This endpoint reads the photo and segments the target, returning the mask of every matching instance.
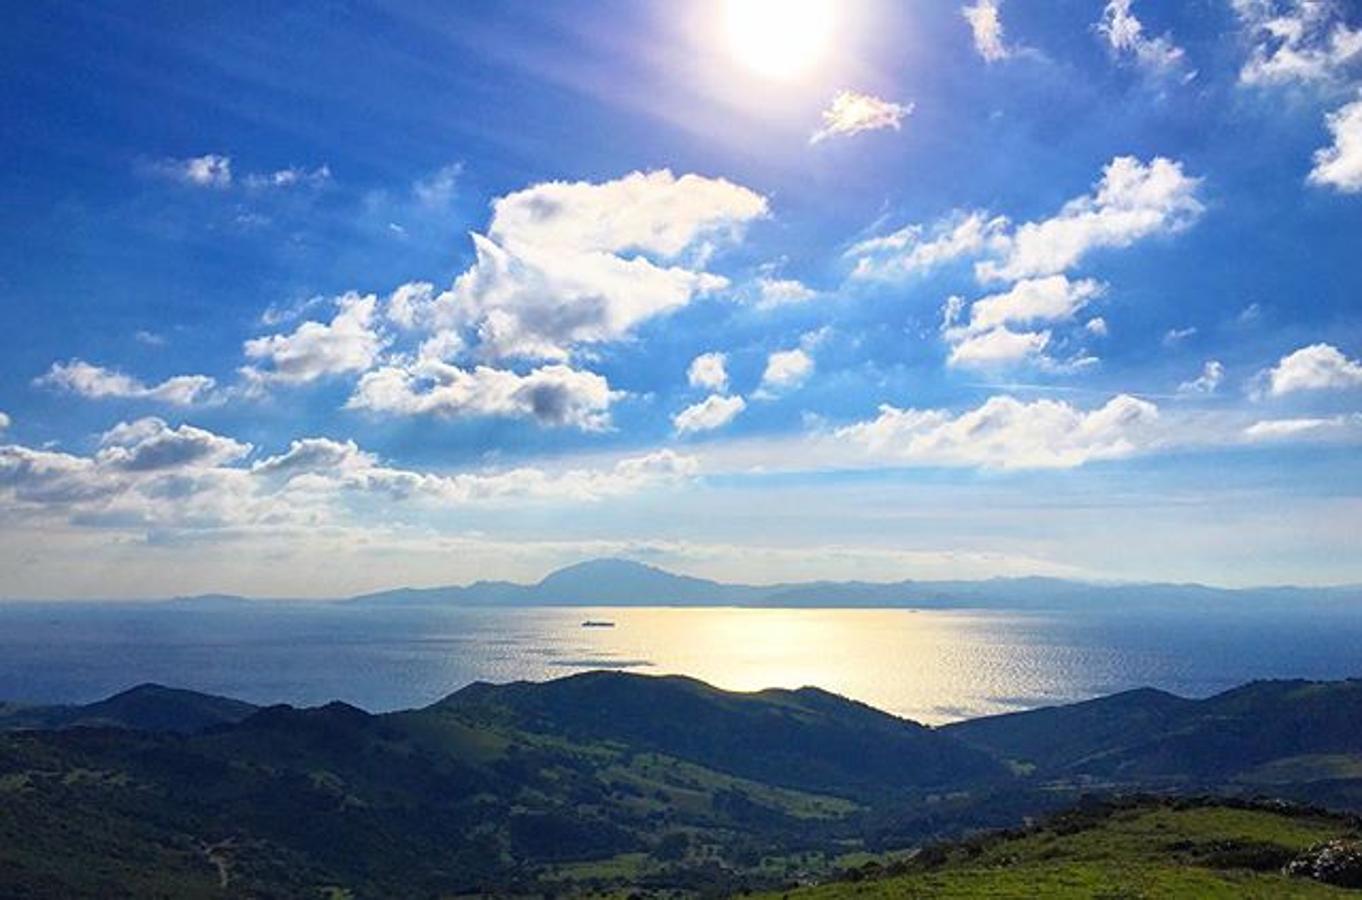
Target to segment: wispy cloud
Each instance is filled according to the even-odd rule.
[[[981,57],[991,63],[1007,59],[1014,54],[1014,49],[1007,44],[1000,12],[1001,0],[977,0],[973,5],[962,7],[962,14],[971,29],[974,45]]]
[[[1204,365],[1201,373],[1195,378],[1181,383],[1178,388],[1179,393],[1187,395],[1210,395],[1216,393],[1225,378],[1225,370],[1223,364],[1215,360],[1209,360]]]
[[[1261,87],[1294,83],[1305,84],[1329,81],[1342,77],[1349,68],[1362,61],[1362,29],[1350,26],[1343,15],[1347,5],[1328,0],[1230,0],[1250,45],[1249,57],[1240,71],[1240,82],[1245,85]]]
[[[152,170],[166,177],[190,186],[217,189],[224,189],[232,185],[233,178],[231,158],[216,154],[207,154],[202,156],[180,159],[166,159],[154,164]]]
[[[1176,44],[1170,34],[1151,37],[1145,30],[1144,24],[1133,12],[1133,0],[1109,0],[1096,27],[1111,51],[1119,59],[1129,60],[1153,76],[1174,76],[1186,82],[1196,77],[1196,71],[1188,66],[1185,50]]]
[[[810,143],[817,143],[836,136],[847,137],[869,131],[887,129],[900,130],[902,121],[913,112],[914,104],[889,101],[872,95],[849,90],[842,90],[834,97],[830,106],[822,114],[823,126],[811,136]]]

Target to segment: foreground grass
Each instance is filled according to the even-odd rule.
[[[1279,874],[1283,863],[1310,845],[1348,833],[1347,822],[1330,817],[1211,805],[1195,806],[1147,802],[1127,808],[1103,811],[1100,815],[1071,816],[1025,834],[977,840],[926,853],[913,863],[886,871],[872,865],[848,874],[855,879],[789,892],[784,896],[806,900],[825,898],[951,898],[1043,896],[1061,898],[1278,898],[1359,897],[1359,893]]]

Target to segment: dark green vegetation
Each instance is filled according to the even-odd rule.
[[[951,844],[929,846],[911,858],[886,865],[872,863],[844,872],[841,878],[813,888],[780,894],[799,900],[834,898],[1009,898],[1032,897],[1075,898],[1308,898],[1357,897],[1357,891],[1283,872],[1308,867],[1328,846],[1351,846],[1357,837],[1358,820],[1317,811],[1209,800],[1170,801],[1144,798],[1124,802],[1091,804],[1058,816],[1038,827],[994,834]],[[1362,875],[1362,864],[1351,873],[1335,870],[1344,879]]]
[[[924,795],[1007,779],[1005,766],[943,734],[817,690],[729,694],[688,679],[593,673],[543,684],[473,685],[426,709],[378,716],[338,703],[314,709],[264,708],[233,724],[218,724],[187,734],[164,728],[173,712],[158,719],[159,732],[104,727],[12,732],[0,738],[0,881],[9,892],[39,896],[139,896],[164,886],[178,895],[219,896],[223,880],[233,891],[301,895],[330,884],[363,896],[431,896],[497,889],[564,890],[629,883],[722,890],[745,883],[776,884],[786,871],[824,870],[826,856],[860,848],[879,808],[916,807]],[[930,819],[899,822],[900,843],[912,843],[939,827]],[[219,702],[209,697],[187,705],[178,693],[165,696],[176,710],[196,717]],[[62,723],[111,718],[69,710]],[[763,870],[773,856],[784,860],[775,871]]]
[[[425,709],[375,716],[338,702],[314,709],[265,708],[148,685],[88,707],[0,709],[0,896],[117,896],[449,896],[472,893],[576,894],[630,890],[716,894],[818,880],[864,864],[889,865],[924,843],[1018,822],[1072,803],[1086,793],[1149,790],[1315,798],[1332,805],[1362,807],[1362,682],[1256,684],[1201,702],[1147,691],[932,730],[816,689],[730,694],[693,680],[597,672],[540,684],[472,685]],[[1276,872],[1285,852],[1344,832],[1335,818],[1292,817],[1293,837],[1263,836]],[[1202,878],[1209,838],[1183,835],[1175,821],[1166,842],[1141,849]],[[1083,868],[1108,851],[1125,853],[1123,832],[1079,846],[1071,841],[1036,850]],[[1151,860],[1115,856],[1140,878]],[[1003,859],[976,850],[967,862]]]
[[[1278,796],[1362,808],[1362,680],[1337,682],[1277,681],[1252,683],[1204,700],[1189,700],[1147,688],[1077,704],[961,722],[942,731],[988,751],[1036,780],[1097,785],[1163,786],[1182,789],[1211,786],[1243,793],[1270,792]]]
[[[106,727],[157,732],[169,731],[191,733],[216,725],[240,722],[257,711],[258,707],[245,702],[145,683],[102,701],[84,706],[28,706],[0,703],[0,730],[35,729],[59,729],[77,727]]]

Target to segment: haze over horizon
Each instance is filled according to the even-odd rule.
[[[331,604],[364,601],[447,604],[514,608],[526,606],[670,606],[843,609],[926,608],[1067,609],[1099,613],[1121,608],[1143,592],[1144,600],[1163,610],[1207,610],[1201,605],[1212,596],[1249,604],[1240,610],[1284,611],[1280,604],[1284,599],[1299,612],[1350,611],[1351,600],[1362,600],[1362,584],[1308,585],[1284,584],[1230,585],[1189,582],[1068,578],[1043,575],[999,575],[975,578],[899,578],[789,579],[749,582],[713,579],[627,557],[603,557],[579,560],[524,579],[475,579],[458,582],[409,583],[399,579],[373,590],[347,595],[263,595],[213,591],[172,595],[151,592],[58,598],[0,596],[0,603],[18,604],[99,601],[157,604],[190,601],[246,601]],[[507,594],[500,588],[514,588],[523,593]],[[913,594],[917,586],[932,593]]]
[[[1272,0],[889,3],[500,3],[468,13],[419,0],[392,8],[17,6],[1,38],[0,265],[0,597],[97,598],[224,594],[340,598],[398,586],[527,581],[579,559],[621,556],[727,583],[973,579],[1025,575],[1237,586],[1362,584],[1362,271],[1362,21],[1354,4]]]

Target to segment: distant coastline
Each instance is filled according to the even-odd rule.
[[[735,584],[676,574],[650,565],[622,559],[596,559],[555,570],[533,585],[499,580],[425,588],[397,588],[327,602],[369,606],[548,607],[724,607],[788,609],[840,608],[847,609],[932,609],[1161,611],[1176,612],[1222,611],[1243,612],[1273,609],[1362,609],[1362,585],[1330,587],[1271,586],[1243,588],[1221,588],[1192,583],[1103,583],[1035,576],[970,580],[873,582],[853,581],[790,582],[765,585]],[[185,605],[228,605],[261,601],[216,594],[198,598],[177,598],[174,602]]]

